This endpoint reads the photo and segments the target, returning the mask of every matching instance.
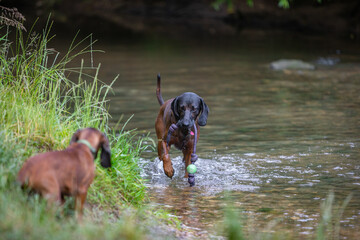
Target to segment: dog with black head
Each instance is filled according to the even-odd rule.
[[[163,168],[166,175],[170,178],[174,176],[174,171],[171,159],[169,153],[171,145],[174,145],[175,147],[183,152],[183,160],[185,163],[185,178],[189,177],[186,168],[191,162],[191,155],[193,152],[194,143],[198,141],[200,133],[199,128],[206,125],[209,112],[209,108],[203,99],[193,92],[187,92],[180,95],[175,98],[170,99],[164,102],[161,92],[161,79],[159,74],[157,80],[157,86],[156,93],[158,101],[160,105],[160,109],[155,123],[155,127],[158,140],[158,156],[161,161],[163,161]],[[177,127],[171,135],[169,134],[169,129],[174,123]],[[195,127],[196,129],[196,140],[195,137]]]

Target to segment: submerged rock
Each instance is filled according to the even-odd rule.
[[[293,59],[281,59],[276,61],[275,61],[270,64],[270,68],[276,70],[285,70],[289,69],[294,70],[314,70],[315,68],[316,67],[312,64],[305,62],[301,60]]]
[[[340,62],[340,58],[332,57],[321,57],[319,58],[314,62],[319,65],[329,66],[333,66],[339,63]]]

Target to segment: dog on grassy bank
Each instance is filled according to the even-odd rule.
[[[81,221],[83,212],[83,208],[86,198],[88,189],[94,178],[95,174],[95,166],[94,161],[100,148],[101,148],[101,165],[106,168],[111,167],[111,153],[108,139],[105,134],[94,128],[85,128],[77,131],[72,137],[69,145],[65,150],[42,153],[29,158],[24,164],[18,174],[17,180],[23,188],[28,188],[32,191],[38,193],[50,203],[64,204],[64,196],[73,196],[75,199],[75,209],[78,215],[78,219]]]

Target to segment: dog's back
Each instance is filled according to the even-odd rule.
[[[95,167],[91,155],[84,158],[76,157],[79,155],[87,156],[87,152],[81,152],[80,154],[71,146],[62,151],[49,152],[36,155],[28,159],[24,164],[18,174],[17,181],[23,188],[29,187],[35,191],[44,195],[51,189],[55,192],[58,191],[66,195],[71,195],[73,191],[76,191],[79,186],[78,181],[86,182],[85,185],[87,186],[93,181]]]
[[[49,155],[49,153],[43,153],[31,157],[27,159],[23,166],[20,170],[17,177],[17,181],[23,188],[27,185],[33,185],[35,179],[37,175],[41,175],[43,172],[44,167],[45,169],[49,170],[47,166],[45,165],[49,165],[48,158],[47,160],[47,155]],[[52,152],[50,152],[50,156]]]

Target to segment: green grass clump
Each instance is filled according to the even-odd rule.
[[[142,143],[143,139],[134,140],[135,134],[131,132],[125,132],[122,130],[119,134],[113,133],[109,135],[109,141],[111,142],[112,150],[112,159],[116,159],[116,161],[112,161],[112,168],[108,170],[98,166],[97,171],[96,180],[89,191],[89,202],[99,204],[104,208],[118,205],[119,203],[131,205],[138,205],[146,199],[145,188],[142,178],[140,176],[140,170],[137,163],[140,156],[140,153],[148,147]]]
[[[57,208],[49,209],[45,200],[37,196],[32,197],[28,197],[18,188],[15,190],[5,190],[0,196],[1,205],[0,206],[0,217],[3,221],[0,221],[0,238],[3,239],[76,239],[95,239],[145,239],[145,229],[137,225],[136,222],[139,217],[135,213],[130,216],[122,215],[121,218],[111,218],[111,216],[102,214],[97,221],[86,218],[82,224],[78,224],[75,218],[64,216]]]
[[[0,117],[0,123],[3,124],[3,129],[14,134],[16,138],[25,139],[27,145],[55,149],[64,148],[68,143],[69,136],[79,128],[90,126],[106,130],[106,126],[109,115],[105,108],[106,96],[111,86],[99,83],[97,76],[98,68],[95,76],[89,81],[84,81],[82,71],[87,68],[67,68],[68,64],[76,57],[89,53],[86,48],[72,55],[72,51],[81,44],[72,44],[68,52],[62,59],[58,60],[59,53],[48,47],[49,41],[49,30],[44,30],[44,34],[32,34],[27,38],[23,36],[22,31],[17,31],[16,44],[10,44],[7,31],[0,39],[0,69],[1,73],[0,92],[1,97],[0,106],[3,111]],[[75,70],[78,74],[78,82],[74,83],[68,79],[67,75]]]
[[[250,220],[245,218],[245,214],[242,214],[240,210],[236,208],[229,202],[227,206],[224,210],[224,220],[222,226],[221,226],[223,234],[230,240],[245,239],[271,239],[276,240],[299,239],[301,238],[298,233],[289,229],[281,229],[277,228],[277,224],[283,220],[279,219],[269,221],[265,227],[256,227],[249,223],[254,223]],[[320,209],[320,216],[314,233],[306,237],[306,239],[315,239],[319,240],[334,239],[341,239],[340,232],[341,227],[340,225],[343,214],[346,207],[349,203],[353,195],[350,195],[345,199],[341,205],[335,204],[335,195],[331,191],[321,204]]]
[[[317,240],[334,239],[340,239],[340,224],[343,213],[346,207],[349,203],[352,197],[352,194],[348,196],[343,202],[341,206],[337,206],[334,204],[335,196],[333,192],[330,192],[326,198],[321,205],[321,218],[317,228],[316,237]]]

